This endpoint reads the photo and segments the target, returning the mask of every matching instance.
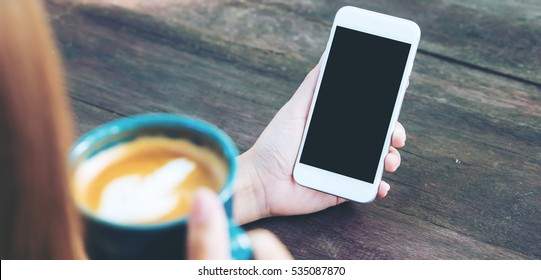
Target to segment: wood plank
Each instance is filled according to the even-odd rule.
[[[271,218],[250,224],[247,228],[266,228],[277,234],[281,240],[288,245],[296,259],[521,259],[529,257],[516,252],[479,241],[469,236],[458,234],[454,231],[438,226],[375,204],[367,205],[355,205],[351,202],[314,214],[302,216]],[[289,234],[295,231],[295,235]]]
[[[541,45],[541,6],[538,0],[512,1],[492,1],[488,0],[462,1],[443,0],[435,1],[411,0],[395,0],[379,1],[359,0],[293,1],[281,0],[265,1],[257,0],[259,4],[283,10],[308,19],[330,26],[335,12],[342,6],[351,5],[409,19],[418,23],[422,31],[422,40],[419,48],[423,53],[434,54],[440,57],[446,57],[483,68],[532,82],[541,87],[541,52],[537,46]]]
[[[292,1],[284,0],[262,1],[162,1],[155,3],[133,0],[114,3],[120,6],[152,16],[173,26],[200,26],[203,36],[221,37],[233,44],[244,43],[264,51],[269,51],[268,45],[280,45],[276,53],[285,56],[296,57],[314,44],[323,45],[335,13],[342,6],[351,5],[410,19],[418,23],[423,32],[420,48],[423,52],[449,58],[531,82],[540,86],[541,53],[535,46],[541,45],[541,7],[537,0],[515,1],[492,1],[488,0],[466,1],[453,1],[447,0],[433,1],[411,0],[406,1],[400,0],[375,1],[361,0]],[[312,21],[320,25],[314,27],[317,31],[296,32],[295,24],[300,20]],[[288,34],[290,40],[282,41],[274,41],[274,34],[278,31]],[[111,1],[93,0],[85,3],[107,4]],[[320,55],[320,49],[314,55]]]
[[[439,254],[424,253],[424,257],[413,251],[402,255],[387,253],[377,256],[381,258],[492,258],[539,257],[541,240],[539,191],[541,150],[540,143],[540,89],[420,54],[418,58],[401,117],[408,129],[408,144],[403,154],[403,165],[396,175],[388,176],[394,188],[389,198],[379,202],[373,215],[363,218],[399,220],[402,214],[381,210],[384,206],[436,225],[435,230],[415,232],[415,228],[409,229],[413,244],[423,244],[424,240],[436,239],[432,249]],[[206,119],[225,129],[244,150],[250,146],[277,110],[294,91],[311,65],[310,61],[318,51],[318,45],[308,45],[296,58],[276,51],[290,36],[277,30],[272,40],[265,41],[266,53],[253,46],[259,25],[248,34],[238,32],[251,39],[246,43],[231,44],[218,36],[209,36],[204,25],[180,26],[178,33],[173,32],[174,26],[167,26],[133,12],[119,9],[88,7],[78,7],[54,20],[66,57],[75,97],[122,114],[133,114],[152,111],[180,112]],[[260,222],[280,234],[298,257],[309,258],[360,257],[369,258],[369,255],[341,255],[333,251],[333,246],[344,246],[353,240],[340,235],[331,246],[324,246],[323,240],[313,247],[296,246],[296,241],[306,237],[304,226],[322,228],[337,215],[333,208],[302,227],[295,218]],[[471,237],[485,243],[507,248],[525,254],[495,253],[483,255],[488,245],[477,248],[470,242],[457,253],[445,242],[450,232]],[[284,21],[292,15],[283,16],[281,12],[241,4],[236,5],[237,13],[230,16],[250,14],[251,21],[236,19],[243,25],[256,24],[262,18],[276,18]],[[300,19],[289,19],[291,33],[304,33],[315,38],[321,23]],[[349,206],[360,216],[367,205]],[[374,240],[369,247],[375,251],[380,245]],[[394,233],[389,227],[379,226],[383,232]],[[394,239],[393,246],[402,246],[399,239]],[[332,237],[332,230],[321,233]],[[349,232],[363,229],[354,227]],[[298,219],[312,219],[307,216]]]
[[[423,32],[420,48],[424,53],[445,57],[522,80],[530,81],[541,87],[541,76],[538,71],[541,67],[541,52],[535,46],[541,45],[541,7],[537,0],[515,1],[499,1],[481,0],[459,3],[450,0],[430,1],[413,0],[403,1],[399,0],[377,1],[358,0],[294,1],[281,0],[263,1],[194,1],[171,0],[158,2],[138,1],[114,1],[115,5],[152,16],[156,19],[181,29],[169,33],[181,32],[185,33],[194,28],[201,32],[202,39],[211,41],[219,38],[225,43],[236,45],[242,42],[264,53],[250,57],[265,65],[265,52],[277,54],[310,63],[315,58],[304,60],[304,51],[314,45],[323,47],[334,15],[341,6],[350,5],[410,19],[418,23]],[[307,30],[299,28],[299,22],[308,21],[318,24]],[[275,40],[276,32],[286,32],[289,36],[289,40]],[[111,1],[92,0],[84,2],[104,5],[109,5]],[[243,53],[231,48],[233,54],[242,57]],[[318,56],[322,48],[318,52],[312,55]]]
[[[445,230],[449,229],[466,234],[486,242],[525,253],[535,258],[540,255],[541,234],[539,189],[541,165],[539,161],[540,147],[537,139],[541,139],[539,132],[531,127],[520,126],[484,116],[477,112],[468,112],[457,106],[458,101],[439,97],[429,99],[414,91],[405,101],[401,118],[408,128],[408,144],[403,154],[403,164],[396,174],[385,177],[394,186],[388,198],[377,203],[440,226]],[[416,256],[417,251],[406,250],[409,254],[391,251],[377,258],[388,258],[465,258],[459,254],[469,251],[455,246],[456,251],[444,249],[444,245],[431,241],[435,251],[422,257]],[[343,237],[333,238],[329,235],[327,242],[331,244],[327,249],[295,239],[289,243],[296,247],[299,258],[311,258],[305,254],[305,246],[311,247],[320,254],[327,252],[327,257],[337,257],[341,255],[331,248],[342,248],[344,243]],[[291,227],[316,229],[315,221],[303,223],[295,219]],[[503,255],[485,255],[469,252],[469,258],[508,258]],[[268,228],[282,233],[283,222],[272,222]],[[430,81],[413,77],[412,88],[418,83],[426,86]],[[373,245],[358,249],[377,248],[378,240],[373,240]],[[454,71],[452,64],[446,72],[440,70],[443,76]],[[502,149],[501,143],[509,144],[511,149]],[[360,206],[350,206],[360,211],[366,207]],[[432,233],[426,230],[425,237],[431,237]],[[464,93],[473,92],[471,87]],[[441,93],[456,93],[448,90]],[[365,243],[365,238],[357,237]],[[329,217],[328,222],[336,220]],[[369,254],[361,258],[370,258]]]
[[[173,53],[177,50],[182,50],[191,55],[190,62],[183,64],[183,59],[176,59],[179,65],[172,65],[169,70],[170,72],[177,67],[184,67],[177,69],[181,70],[185,68],[185,64],[189,64],[196,60],[200,60],[201,56],[210,56],[215,60],[224,60],[225,63],[218,67],[227,67],[229,63],[246,66],[246,68],[257,67],[261,67],[258,74],[264,74],[267,76],[278,76],[294,81],[290,85],[289,90],[282,90],[276,91],[274,95],[256,96],[259,98],[254,98],[245,93],[237,93],[255,102],[267,105],[269,100],[264,98],[271,98],[279,94],[279,100],[271,99],[271,104],[273,101],[284,102],[309,68],[313,65],[317,58],[317,55],[307,55],[301,60],[308,61],[313,56],[311,63],[304,63],[300,60],[294,60],[295,67],[290,69],[284,68],[279,70],[271,68],[265,68],[254,61],[236,60],[229,56],[230,46],[224,47],[228,42],[217,37],[212,38],[212,42],[196,39],[194,35],[188,34],[181,38],[173,36],[172,38],[165,38],[159,30],[164,28],[148,19],[140,19],[136,17],[139,15],[128,12],[108,9],[102,10],[90,8],[81,10],[82,13],[100,23],[116,29],[117,32],[132,33],[127,42],[115,42],[115,38],[107,38],[105,42],[94,42],[93,51],[101,51],[95,47],[115,43],[125,50],[130,52],[130,48],[124,46],[131,44],[133,40],[137,40],[136,36],[147,37],[144,39],[155,41],[156,44],[165,45],[175,49],[165,48],[162,52],[169,54]],[[498,82],[500,77],[494,77],[487,81],[481,79],[486,76],[471,75],[472,82],[460,78],[462,70],[460,70],[455,73],[451,72],[444,74],[453,76],[455,82],[465,83],[468,86],[475,86],[475,92],[462,93],[460,96],[467,99],[462,102],[476,101],[491,102],[497,102],[498,108],[489,113],[501,114],[500,108],[505,110],[507,116],[513,116],[516,110],[528,110],[535,115],[525,119],[519,120],[519,125],[535,125],[539,124],[534,117],[538,117],[540,110],[537,105],[541,99],[537,93],[538,89],[535,87],[525,87],[522,91],[517,91],[516,88],[509,88],[505,82]],[[159,54],[153,54],[153,56],[142,58],[141,54],[145,47],[142,45],[139,49],[127,54],[134,56],[138,59],[137,64],[141,71],[134,71],[134,62],[123,67],[131,72],[121,73],[114,73],[115,75],[124,74],[128,78],[132,75],[140,75],[135,78],[141,78],[146,81],[152,78],[160,78],[158,77],[140,77],[142,73],[148,74],[152,69],[144,69],[144,67],[153,67],[143,60],[147,58],[154,63],[170,63],[170,59],[159,57]],[[98,62],[110,64],[120,63],[123,61],[114,61],[114,52],[110,49],[104,49],[98,55],[104,59]],[[434,90],[435,89],[442,89],[443,86],[451,87],[456,85],[449,83],[443,85],[430,84],[425,90],[433,89],[434,94],[439,94],[438,98],[447,94],[445,90],[441,91]],[[236,46],[239,53],[245,53],[248,60],[254,51],[249,44],[245,46]],[[430,75],[432,71],[437,71],[436,67],[428,68],[432,66],[425,63],[427,69],[422,69],[423,73],[418,73],[419,64],[414,69],[414,78],[416,74]],[[314,30],[310,26],[309,22],[296,23],[298,30]],[[491,82],[496,82],[499,84],[494,88],[500,88],[503,86],[502,90],[498,90],[498,95],[485,91],[491,88]],[[280,55],[265,57],[265,59],[278,65],[281,62]],[[287,35],[277,33],[275,36],[276,41],[280,42],[287,41]],[[70,39],[86,36],[87,32],[79,32],[73,35]],[[267,48],[280,48],[267,41],[266,43]],[[228,85],[237,85],[243,81],[238,79]],[[481,105],[469,104],[478,107],[480,110],[487,109]],[[202,29],[201,33],[206,32],[205,25],[197,26]],[[315,53],[313,49],[317,49],[317,46],[306,50]],[[67,48],[67,55],[70,55],[71,46]],[[199,66],[206,67],[205,63],[199,63]],[[230,75],[234,78],[239,72]],[[257,33],[258,31],[252,29],[251,33]],[[90,63],[98,63],[94,61],[90,58]],[[114,19],[122,21],[120,22],[111,21]],[[75,40],[84,40],[84,38],[79,38]],[[83,61],[76,61],[80,63],[86,63]],[[280,73],[287,73],[281,76]],[[213,86],[212,83],[206,86]],[[481,80],[483,84],[478,84]],[[231,70],[231,67],[225,70]],[[89,33],[94,31],[88,30]],[[71,40],[68,44],[72,44]],[[263,100],[259,99],[263,96]]]
[[[86,17],[72,17],[73,22],[80,22],[75,29],[69,20],[58,35],[65,55],[70,81],[73,86],[71,93],[74,97],[124,115],[130,115],[149,112],[167,112],[184,114],[204,119],[222,128],[231,135],[235,135],[235,140],[241,150],[249,148],[280,106],[286,102],[299,81],[282,83],[278,83],[271,77],[266,77],[245,67],[240,67],[206,52],[202,54],[183,51],[192,42],[167,42],[152,34],[141,34],[138,30],[102,20],[90,11],[81,10]],[[60,28],[61,21],[54,21],[55,27]],[[239,125],[237,120],[243,120],[243,124]],[[67,14],[63,19],[71,17]],[[265,106],[273,104],[271,108]]]

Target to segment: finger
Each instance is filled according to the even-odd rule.
[[[384,181],[381,181],[378,189],[377,198],[384,198],[387,194],[390,189],[390,185]]]
[[[271,259],[277,260],[282,259],[293,259],[293,258],[283,243],[273,234],[266,230],[257,229],[247,232],[252,242],[254,257],[254,259],[264,260]]]
[[[396,148],[392,147],[389,148],[389,153],[387,154],[385,158],[384,167],[385,171],[390,172],[394,172],[397,170],[401,163],[401,158],[400,154]]]
[[[194,195],[192,202],[192,210],[188,224],[188,258],[197,260],[208,259],[231,259],[230,248],[230,240],[225,212],[221,203],[215,193],[208,189],[198,189]]]
[[[394,130],[392,135],[392,139],[391,144],[393,147],[400,148],[404,146],[405,145],[406,137],[406,133],[404,128],[400,122],[397,122]]]

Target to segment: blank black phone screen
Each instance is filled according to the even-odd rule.
[[[301,163],[374,184],[377,168],[392,114],[396,101],[411,45],[406,43],[337,26],[326,65],[300,160]]]

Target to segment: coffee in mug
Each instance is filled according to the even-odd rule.
[[[228,221],[232,259],[250,259],[252,254],[250,242],[246,233],[233,222],[233,182],[236,171],[236,157],[238,152],[233,142],[224,132],[212,125],[203,121],[184,116],[168,114],[147,114],[116,120],[105,124],[89,132],[78,140],[71,151],[69,161],[69,173],[73,197],[84,219],[85,231],[85,246],[90,259],[182,259],[186,257],[187,225],[192,195],[196,189],[203,187],[214,190],[223,204]]]
[[[186,139],[174,139],[161,136],[145,136],[110,148],[83,162],[75,172],[72,183],[77,203],[101,219],[112,222],[131,225],[152,224],[172,221],[187,215],[191,208],[191,196],[197,188],[208,188],[217,192],[225,182],[227,175],[227,166],[223,159],[207,148],[197,145]]]

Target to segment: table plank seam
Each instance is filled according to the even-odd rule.
[[[501,77],[515,81],[534,86],[541,89],[541,83],[523,78],[521,77],[505,73],[482,66],[461,60],[448,56],[429,51],[418,47],[418,53],[421,53],[425,55],[451,63],[455,64],[476,70]]]
[[[106,108],[102,106],[95,104],[94,103],[81,98],[75,97],[77,96],[70,95],[70,98],[77,101],[89,106],[93,107],[106,112],[110,113],[119,117],[127,117],[127,115],[117,112],[111,109]]]

